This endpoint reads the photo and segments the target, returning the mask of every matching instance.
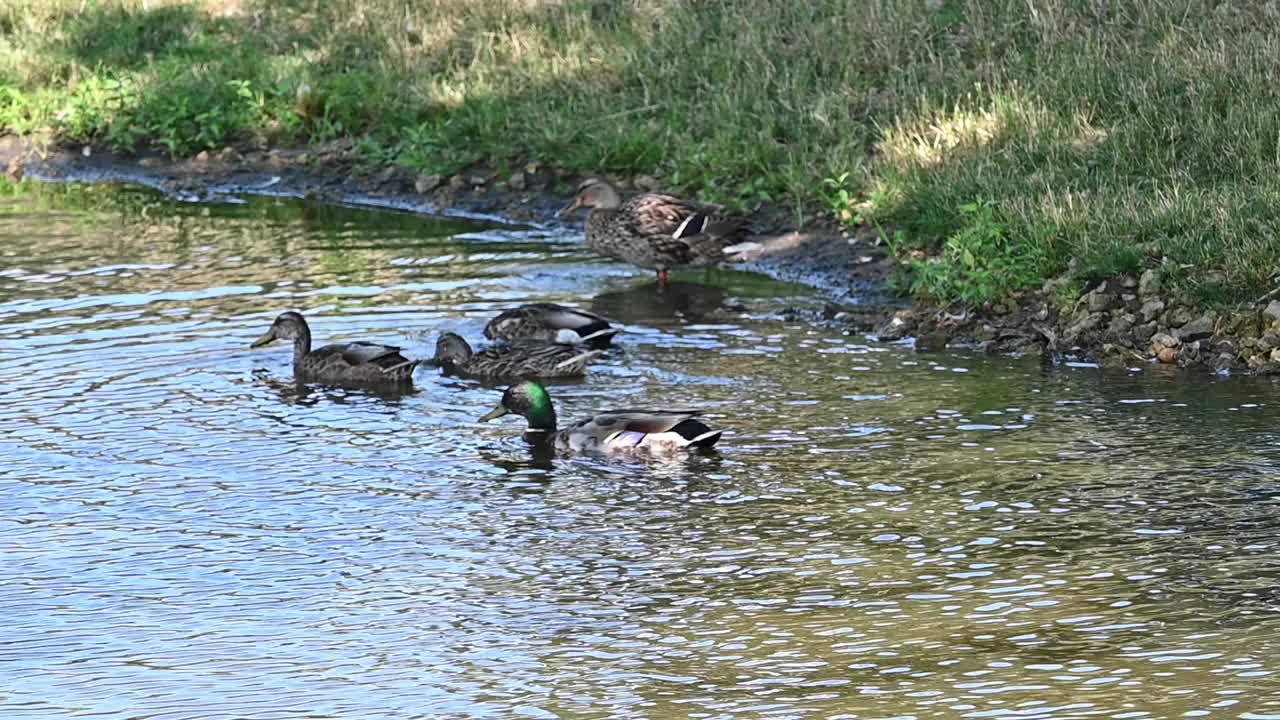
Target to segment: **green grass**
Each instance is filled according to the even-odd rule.
[[[100,141],[122,150],[154,146],[179,157],[239,140],[299,144],[352,136],[367,159],[448,174],[480,160],[505,169],[531,159],[573,171],[656,175],[668,186],[741,207],[774,201],[805,210],[829,208],[849,223],[873,222],[890,231],[902,249],[927,248],[939,259],[916,265],[908,286],[930,299],[979,301],[1042,282],[1076,258],[1079,280],[1138,271],[1162,258],[1168,284],[1198,302],[1220,304],[1255,298],[1279,283],[1280,89],[1273,60],[1280,55],[1280,21],[1273,4],[1175,0],[812,0],[422,0],[203,0],[189,3],[131,0],[5,0],[0,6],[0,127],[71,141]]]

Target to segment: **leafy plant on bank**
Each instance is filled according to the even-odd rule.
[[[965,225],[945,240],[940,256],[921,260],[913,260],[910,267],[912,291],[921,296],[939,300],[955,299],[974,304],[997,300],[1014,291],[1038,284],[1042,275],[1046,259],[1036,246],[1011,242],[1007,228],[996,218],[993,204],[989,200],[963,204],[957,209]]]

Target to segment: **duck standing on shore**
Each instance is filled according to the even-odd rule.
[[[578,186],[574,199],[557,214],[566,217],[580,208],[590,208],[586,223],[586,245],[599,254],[638,266],[657,270],[659,290],[665,287],[669,270],[676,267],[712,265],[732,258],[736,253],[758,245],[754,243],[744,243],[747,227],[745,219],[718,215],[710,208],[663,193],[650,192],[641,194],[624,201],[613,185],[600,178],[588,178]]]

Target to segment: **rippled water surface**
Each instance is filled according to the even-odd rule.
[[[233,205],[170,204],[146,193],[109,187],[50,186],[8,191],[0,201],[0,551],[0,716],[7,718],[1068,718],[1280,717],[1280,442],[1275,385],[1268,381],[1061,366],[959,353],[927,354],[781,319],[784,306],[822,303],[802,289],[731,271],[684,273],[661,295],[648,274],[589,256],[571,235],[264,199]],[[625,322],[625,335],[582,383],[552,386],[562,419],[621,405],[699,406],[729,430],[717,455],[660,463],[531,458],[513,420],[476,425],[498,392],[420,368],[415,394],[398,397],[293,384],[288,348],[247,349],[281,309],[304,310],[319,340],[362,338],[401,344],[410,356],[429,355],[437,332],[453,329],[479,344],[484,321],[502,307],[534,299],[580,304]]]

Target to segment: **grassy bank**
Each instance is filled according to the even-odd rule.
[[[941,250],[942,262],[919,263],[909,282],[923,295],[980,301],[1038,283],[1074,263],[1076,281],[1137,270],[1160,259],[1169,284],[1208,304],[1251,300],[1279,283],[1280,119],[1275,59],[1280,53],[1280,21],[1273,4],[1154,0],[1046,0],[1039,2],[968,0],[427,0],[411,3],[388,0],[203,0],[186,4],[139,0],[5,0],[0,7],[0,125],[23,134],[48,132],[62,141],[102,141],[120,149],[155,146],[181,156],[234,141],[312,142],[351,136],[368,159],[446,174],[480,160],[504,169],[533,159],[570,170],[656,175],[666,185],[742,206],[769,201],[834,211],[850,223],[879,223],[902,247]]]

